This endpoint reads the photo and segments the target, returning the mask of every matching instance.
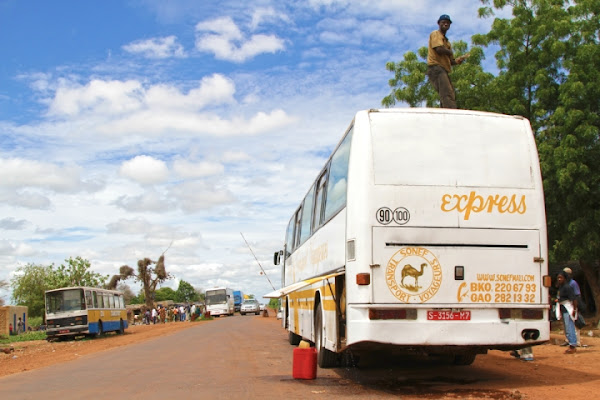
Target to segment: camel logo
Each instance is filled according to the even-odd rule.
[[[441,286],[442,276],[442,271],[439,262],[433,253],[427,249],[420,247],[404,247],[394,254],[386,266],[386,282],[392,294],[401,301],[407,303],[423,303],[431,299],[437,292]]]

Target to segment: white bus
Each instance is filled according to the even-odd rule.
[[[283,251],[275,252],[275,264],[282,264],[282,288],[265,296],[282,298],[283,324],[289,331],[290,344],[297,344],[302,337],[316,345],[320,367],[337,366],[342,352],[357,354],[379,350],[417,351],[421,353],[450,355],[456,364],[467,365],[489,349],[512,350],[549,341],[547,241],[543,189],[536,144],[529,122],[521,117],[463,110],[412,108],[359,111],[289,222]]]
[[[45,291],[45,317],[47,328],[46,332],[48,340],[65,337],[84,335],[99,335],[112,331],[122,334],[128,326],[127,313],[122,292],[90,287],[69,287]]]
[[[205,295],[206,312],[207,310],[211,316],[234,315],[235,310],[234,305],[234,300],[233,289],[222,287],[216,287],[218,288],[207,289]]]

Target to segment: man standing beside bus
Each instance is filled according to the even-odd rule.
[[[446,36],[446,34],[452,22],[448,14],[444,14],[439,17],[438,22],[439,29],[431,33],[429,38],[427,64],[428,64],[427,75],[429,80],[439,94],[442,108],[457,108],[455,97],[455,91],[449,76],[452,65],[462,64],[469,54],[454,59],[453,52],[450,43]]]
[[[577,340],[574,320],[576,319],[578,306],[575,294],[573,288],[567,283],[567,275],[563,270],[558,275],[557,279],[559,287],[558,300],[560,311],[560,315],[564,323],[566,336],[569,343],[569,348],[564,352],[567,354],[572,354],[576,352]]]

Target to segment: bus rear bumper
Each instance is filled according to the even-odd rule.
[[[511,350],[544,343],[548,341],[550,336],[550,325],[547,319],[548,313],[544,311],[544,318],[532,320],[520,319],[500,319],[497,309],[471,309],[470,320],[427,320],[427,309],[417,309],[416,319],[395,319],[375,320],[369,319],[368,307],[348,307],[348,313],[346,347],[354,346],[360,343],[375,343],[387,345],[415,347],[472,347],[482,353],[484,349]]]

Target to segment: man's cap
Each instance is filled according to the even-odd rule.
[[[452,23],[450,16],[446,14],[442,14],[439,18],[437,22],[439,23],[440,21],[445,20],[450,21],[448,22]]]
[[[568,267],[566,267],[562,270],[568,274],[572,274],[572,269]]]

